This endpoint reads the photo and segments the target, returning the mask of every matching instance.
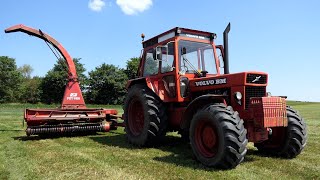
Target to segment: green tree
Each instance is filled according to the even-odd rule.
[[[139,67],[140,59],[141,58],[134,57],[132,58],[126,62],[126,67],[125,72],[128,78],[129,79],[133,79],[137,78],[137,72]]]
[[[41,90],[42,92],[41,101],[45,103],[51,104],[52,103],[60,103],[62,100],[64,93],[65,87],[68,81],[67,79],[68,77],[68,69],[65,60],[61,59],[59,59],[52,69],[47,72],[40,85]],[[87,79],[85,75],[84,74],[85,70],[84,65],[80,63],[80,58],[74,58],[73,60],[75,64],[79,81],[81,89],[83,90],[86,85],[87,81]]]
[[[29,65],[27,64],[26,64],[22,65],[22,66],[18,68],[18,70],[22,75],[25,79],[30,79],[31,77],[32,71],[33,73],[33,68]]]
[[[11,58],[7,56],[0,56],[0,101],[1,103],[6,102],[14,102],[18,101],[19,98],[21,93],[20,94],[21,87],[20,83],[22,82],[22,74],[18,71],[17,70],[15,59]]]
[[[26,103],[37,103],[41,101],[42,90],[40,86],[43,78],[36,76],[29,79],[25,79],[22,84],[22,90],[21,94],[20,101]]]
[[[41,98],[41,91],[40,86],[42,78],[35,76],[37,77],[31,77],[32,71],[33,73],[33,68],[29,65],[27,64],[25,64],[18,68],[18,71],[22,74],[23,78],[23,80],[21,83],[21,88],[20,92],[21,94],[19,100],[20,102],[27,103],[36,103],[40,102]]]
[[[89,81],[88,79],[89,85],[87,95],[88,99],[90,103],[101,104],[121,104],[123,103],[126,92],[125,86],[128,79],[123,69],[121,69],[113,65],[111,65],[103,63],[102,65],[98,67],[94,70],[90,72],[89,73]]]

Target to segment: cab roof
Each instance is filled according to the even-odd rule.
[[[215,39],[216,35],[215,33],[190,29],[186,28],[176,27],[171,29],[152,38],[142,42],[143,46],[143,48],[146,48],[162,42],[174,37],[178,36],[182,36],[192,38],[207,40],[211,40]]]

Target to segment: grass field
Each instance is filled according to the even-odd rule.
[[[65,137],[49,139],[30,138],[26,138],[24,130],[22,126],[23,110],[26,107],[50,107],[42,105],[0,104],[0,179],[214,179],[218,178],[229,179],[320,179],[320,103],[311,103],[289,102],[295,109],[299,110],[302,116],[306,119],[308,131],[308,140],[306,148],[297,158],[289,160],[283,159],[259,156],[252,144],[247,145],[249,149],[245,161],[236,168],[231,170],[218,170],[207,168],[201,165],[193,159],[192,152],[188,144],[182,142],[177,135],[173,133],[169,134],[167,140],[163,144],[156,148],[152,148],[140,149],[130,145],[126,141],[123,127],[114,132],[78,137]],[[115,106],[121,112],[120,106]]]

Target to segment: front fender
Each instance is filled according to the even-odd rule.
[[[225,97],[226,97],[225,95],[221,95],[207,94],[208,95],[203,95],[198,97],[191,102],[187,107],[184,113],[181,125],[182,130],[183,129],[188,129],[189,127],[194,114],[200,109],[201,109],[211,104],[216,103],[222,103],[226,104]]]

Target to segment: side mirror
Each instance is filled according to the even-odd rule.
[[[154,60],[165,61],[166,61],[166,56],[162,56],[165,55],[167,55],[168,49],[168,47],[166,46],[157,46],[154,51],[153,54],[153,56]]]
[[[186,52],[186,48],[184,46],[182,49],[182,55],[188,54]]]

